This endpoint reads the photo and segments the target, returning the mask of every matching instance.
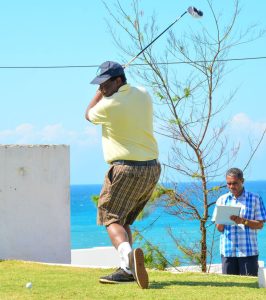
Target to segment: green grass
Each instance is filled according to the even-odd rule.
[[[222,299],[250,299],[254,300],[259,299],[266,299],[266,289],[258,289],[257,277],[224,276],[212,274],[192,273],[182,273],[174,274],[169,272],[149,270],[150,284],[150,288],[146,290],[141,289],[134,283],[119,285],[102,284],[98,283],[98,278],[114,270],[78,268],[46,265],[19,261],[2,261],[0,264],[0,300],[25,299],[115,299],[132,299],[136,300],[147,299]],[[32,282],[33,286],[31,290],[25,287],[27,282]]]

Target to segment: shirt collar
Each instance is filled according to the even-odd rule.
[[[117,92],[116,91],[113,95],[106,97],[106,96],[103,98],[110,100],[110,99],[113,100],[116,96],[117,98],[118,93],[122,92],[126,92],[129,91],[131,86],[129,84],[125,84],[123,85],[119,88]]]
[[[121,86],[118,90],[118,92],[120,92],[127,91],[130,87],[130,85],[129,84],[125,84]]]
[[[241,194],[241,195],[236,198],[240,198],[244,196],[245,194],[245,189],[244,186]],[[231,199],[235,197],[229,190],[229,194],[228,192],[229,196],[230,200]]]

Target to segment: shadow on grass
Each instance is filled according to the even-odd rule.
[[[178,280],[174,281],[156,282],[150,282],[149,287],[151,289],[162,289],[168,286],[178,285],[181,286],[194,286],[223,287],[242,287],[253,288],[257,289],[258,287],[256,283],[248,283],[228,282],[216,282],[206,281],[202,282],[192,281],[187,282],[181,281],[176,281]]]

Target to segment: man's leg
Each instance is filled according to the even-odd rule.
[[[129,274],[133,274],[132,273],[129,267],[129,259],[128,255],[132,250],[131,244],[132,246],[132,237],[130,229],[128,225],[127,226],[123,226],[117,223],[113,223],[108,226],[107,227],[107,231],[114,247],[117,249],[120,257],[121,263],[120,267],[126,272]]]
[[[121,243],[126,242],[130,243],[128,233],[125,227],[117,223],[112,223],[106,227],[107,229],[108,234],[112,242],[113,246],[117,249],[118,249],[118,247]]]
[[[132,248],[133,242],[132,233],[130,227],[131,226],[127,224],[123,226],[127,233],[129,242]]]
[[[240,275],[249,276],[258,276],[258,256],[256,255],[257,256],[240,257],[239,260],[239,265]]]
[[[148,274],[145,268],[144,259],[144,255],[142,249],[139,248],[132,250],[130,243],[130,241],[132,245],[132,236],[131,231],[129,225],[123,226],[117,223],[112,223],[111,225],[107,226],[107,230],[110,238],[113,244],[118,251],[120,256],[121,262],[121,268],[128,274],[132,274],[140,287],[146,289],[149,283]]]
[[[100,279],[101,282],[114,282],[114,279],[122,276],[121,270],[129,276],[133,276],[141,288],[147,288],[149,283],[148,278],[148,274],[145,268],[144,257],[143,251],[139,248],[132,250],[132,236],[130,228],[128,224],[132,224],[138,215],[142,210],[149,199],[156,184],[159,178],[161,168],[159,164],[147,168],[131,166],[118,165],[112,166],[112,172],[108,171],[103,190],[101,193],[98,205],[98,224],[105,225],[110,238],[113,244],[118,251],[122,259],[125,263],[126,269],[130,262],[130,269],[133,275],[127,273],[120,268],[116,273]],[[120,225],[122,218],[126,225]],[[121,281],[117,278],[116,282]]]
[[[223,274],[234,275],[239,275],[239,274],[238,257],[226,257],[222,256],[222,272]]]
[[[119,283],[134,282],[135,280],[129,267],[129,253],[133,251],[129,242],[129,237],[126,228],[118,223],[113,223],[105,227],[106,228],[113,245],[117,250],[119,254],[121,263],[120,268],[113,273],[109,275],[101,277],[100,280],[101,283]]]

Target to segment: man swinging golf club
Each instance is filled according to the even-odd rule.
[[[153,115],[152,102],[148,93],[144,89],[130,86],[127,82],[124,70],[152,44],[187,13],[196,19],[203,16],[202,12],[194,7],[189,7],[186,11],[127,63],[124,67],[115,62],[107,61],[100,66],[100,74],[93,79],[92,84],[98,84],[99,88],[90,103],[85,114],[86,119],[93,123],[102,125],[102,141],[105,160],[111,165],[106,175],[98,203],[98,224],[106,226],[110,239],[119,253],[121,261],[120,269],[111,274],[100,278],[100,283],[124,283],[136,280],[141,288],[148,288],[149,281],[147,272],[144,265],[144,254],[140,248],[132,250],[132,237],[130,226],[141,212],[150,198],[160,176],[161,168],[158,158],[158,146],[153,134]]]
[[[160,176],[161,168],[158,158],[158,146],[153,134],[153,110],[151,97],[145,89],[134,87],[127,83],[123,67],[116,62],[106,61],[100,67],[100,73],[92,80],[91,84],[98,84],[99,88],[89,104],[85,115],[86,119],[93,123],[102,125],[102,143],[105,161],[111,165],[105,177],[104,183],[99,197],[97,223],[105,226],[113,245],[118,251],[121,263],[120,268],[111,274],[100,278],[100,283],[124,283],[136,281],[141,288],[148,288],[149,281],[147,272],[144,263],[144,255],[141,248],[132,249],[132,237],[130,226],[141,212],[150,198]]]

